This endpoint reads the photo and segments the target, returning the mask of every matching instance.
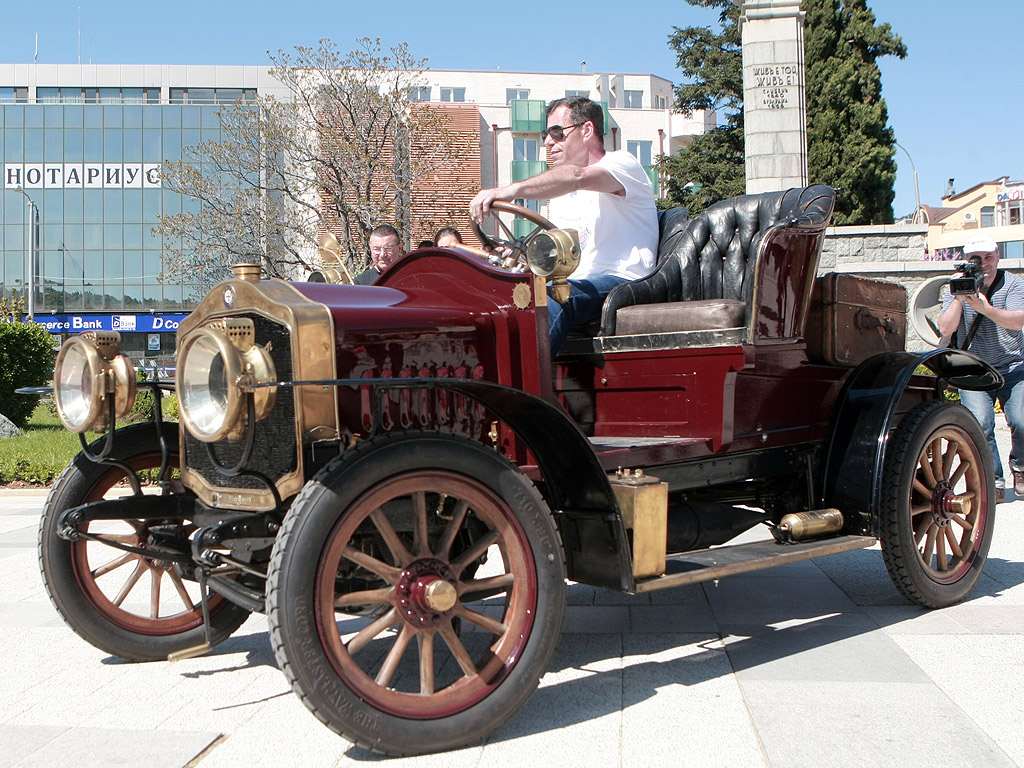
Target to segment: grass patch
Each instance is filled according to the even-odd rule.
[[[40,402],[34,410],[20,436],[0,440],[0,483],[23,482],[38,485],[49,485],[81,449],[78,435],[67,431],[56,416],[50,412],[45,402]],[[87,433],[87,439],[92,440],[94,435]]]
[[[78,435],[65,429],[45,399],[36,406],[21,436],[0,440],[0,484],[20,482],[36,485],[50,485],[80,451],[81,447]],[[88,431],[85,439],[90,442],[100,435]],[[166,407],[168,398],[164,397],[163,403]]]

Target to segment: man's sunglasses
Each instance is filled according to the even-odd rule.
[[[562,142],[566,137],[566,132],[572,129],[584,125],[586,121],[565,127],[558,125],[551,126],[541,132],[542,140],[546,139],[549,135],[555,142]]]

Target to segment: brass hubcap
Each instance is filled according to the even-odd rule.
[[[451,609],[455,604],[457,600],[457,593],[455,587],[448,581],[441,579],[435,579],[424,587],[423,592],[423,596],[427,606],[434,611],[445,612]]]

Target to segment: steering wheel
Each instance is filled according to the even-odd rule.
[[[496,252],[506,248],[510,251],[499,263],[504,268],[511,269],[517,265],[525,263],[527,246],[530,240],[538,230],[534,230],[526,236],[517,238],[505,223],[499,217],[493,216],[503,236],[490,236],[484,233],[478,222],[470,218],[470,224],[473,231],[485,246]],[[557,229],[555,225],[540,214],[525,207],[504,201],[494,201],[490,208],[492,216],[496,212],[509,213],[523,218],[537,225],[538,229],[549,230]]]

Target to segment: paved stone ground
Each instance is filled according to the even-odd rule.
[[[639,598],[573,585],[563,635],[551,668],[524,709],[482,746],[442,755],[387,761],[389,766],[556,765],[560,766],[708,766],[794,768],[833,766],[1024,766],[1024,502],[1000,505],[989,563],[978,589],[964,604],[936,612],[907,605],[891,585],[877,548]],[[336,737],[306,711],[274,664],[263,616],[252,617],[237,634],[206,657],[175,663],[125,664],[89,646],[62,623],[44,593],[34,551],[41,496],[8,491],[0,493],[0,654],[3,680],[0,701],[0,767],[145,765],[150,767],[345,766],[380,760]]]

